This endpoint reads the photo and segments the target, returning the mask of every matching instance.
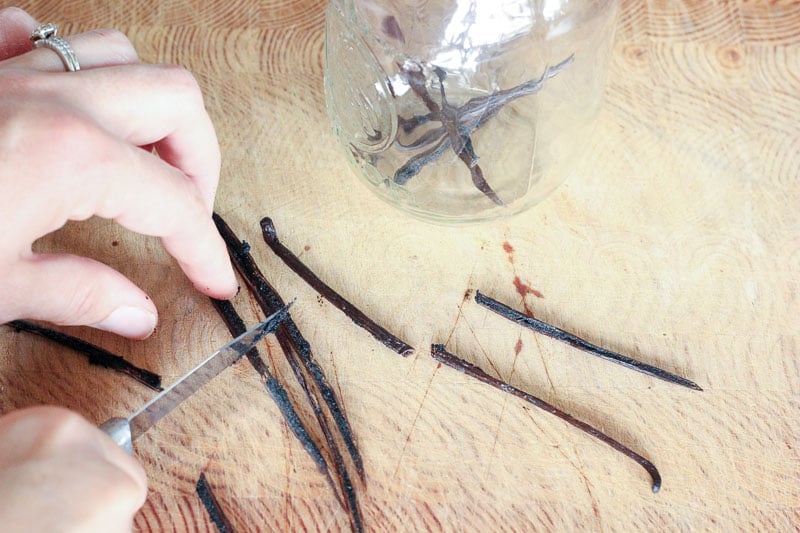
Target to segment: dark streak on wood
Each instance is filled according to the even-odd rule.
[[[477,291],[475,301],[479,304],[507,319],[532,330],[550,337],[608,361],[616,363],[625,367],[668,382],[676,384],[695,390],[702,391],[702,388],[690,380],[666,371],[657,367],[611,351],[588,342],[568,332],[517,311]]]
[[[437,361],[491,386],[522,399],[531,404],[545,411],[558,417],[584,432],[600,440],[641,465],[650,475],[652,479],[652,489],[655,494],[661,489],[661,477],[656,467],[651,462],[595,428],[550,404],[511,385],[489,375],[480,368],[448,352],[442,344],[434,344],[431,348],[431,355]]]
[[[309,285],[357,325],[368,332],[379,342],[404,357],[414,354],[414,348],[397,337],[381,326],[376,323],[356,307],[335,291],[323,281],[296,256],[293,252],[280,242],[273,221],[268,217],[264,217],[260,223],[264,240],[276,255]]]
[[[72,350],[86,355],[90,364],[113,370],[127,375],[156,391],[162,391],[161,382],[161,377],[157,374],[134,365],[123,358],[91,343],[64,333],[57,331],[23,320],[15,320],[7,324],[17,330],[36,334],[55,342]]]

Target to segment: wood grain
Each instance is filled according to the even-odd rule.
[[[185,64],[200,79],[225,157],[217,209],[253,247],[253,255],[282,295],[298,298],[292,315],[313,346],[350,419],[364,457],[367,480],[360,500],[368,531],[661,531],[665,530],[796,531],[800,520],[800,340],[797,329],[800,301],[800,3],[795,0],[623,0],[606,97],[593,142],[567,182],[535,209],[503,223],[461,228],[433,227],[390,210],[352,176],[329,131],[322,92],[325,2],[320,0],[105,2],[31,0],[20,4],[40,20],[60,23],[67,34],[102,26],[125,30],[144,61]],[[215,380],[139,441],[135,452],[150,476],[150,495],[134,524],[139,531],[214,531],[194,488],[202,471],[238,531],[346,531],[348,518],[248,366],[238,365]],[[103,260],[148,290],[160,310],[158,333],[144,342],[130,342],[88,329],[68,329],[162,375],[167,385],[228,337],[225,327],[155,240],[133,235],[103,220],[70,225],[36,245],[40,250],[67,249]],[[152,392],[77,359],[65,358],[44,342],[0,327],[0,411],[44,402],[65,405],[98,422],[137,408]],[[688,377],[706,389],[701,393],[684,390],[588,357],[567,346],[516,328],[464,298],[466,289],[479,289],[600,344]],[[652,460],[663,474],[663,490],[653,496],[643,470],[567,425],[435,363],[427,353],[432,342],[441,343],[490,372],[592,424]],[[329,284],[375,320],[418,348],[407,360],[382,347],[303,284],[261,243],[259,221],[266,214],[281,228],[281,239]],[[295,399],[302,395],[278,357],[269,358]],[[241,293],[235,303],[250,323],[259,318],[252,301]]]

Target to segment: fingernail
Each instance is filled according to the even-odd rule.
[[[130,338],[143,339],[152,334],[156,324],[156,316],[149,312],[136,307],[122,306],[113,311],[109,316],[100,322],[90,326],[106,331],[112,332]]]

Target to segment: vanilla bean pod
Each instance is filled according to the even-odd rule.
[[[461,128],[458,108],[453,107],[448,103],[444,87],[445,71],[437,66],[434,70],[440,82],[440,89],[441,105],[435,102],[427,90],[427,80],[422,66],[418,65],[416,69],[410,69],[405,66],[402,67],[401,71],[412,90],[423,102],[437,121],[441,122],[453,151],[469,169],[473,183],[477,189],[498,205],[505,205],[486,181],[471,143],[470,133]]]
[[[656,467],[651,462],[612,438],[586,423],[548,403],[511,385],[489,375],[479,367],[468,362],[447,351],[444,345],[434,344],[431,348],[431,354],[434,359],[469,376],[519,398],[545,411],[558,417],[577,428],[603,442],[636,462],[648,472],[652,480],[652,492],[657,493],[661,488],[661,477]]]
[[[548,67],[540,78],[529,80],[509,89],[497,91],[487,96],[474,98],[458,108],[447,105],[448,113],[455,118],[455,125],[441,121],[441,113],[436,113],[430,104],[437,105],[430,97],[424,85],[426,81],[423,74],[419,80],[423,67],[418,67],[420,72],[416,74],[416,83],[421,84],[421,88],[415,91],[432,111],[427,114],[415,116],[408,119],[399,116],[399,125],[405,134],[410,134],[417,127],[433,120],[440,120],[443,126],[427,131],[415,141],[407,145],[397,142],[400,149],[409,150],[421,148],[427,144],[434,143],[434,146],[410,159],[395,172],[393,179],[395,183],[402,185],[421,171],[422,167],[437,160],[452,146],[452,131],[456,131],[462,139],[469,139],[473,131],[479,129],[498,114],[506,105],[519,98],[535,94],[541,90],[545,81],[555,76],[573,62],[575,56],[571,55],[563,61],[552,67]],[[440,80],[440,90],[443,96],[443,108],[445,102],[443,85],[444,73],[438,66],[434,68]],[[472,158],[459,156],[467,165],[478,162],[473,150]],[[405,66],[402,70],[407,76],[415,74]],[[463,144],[457,143],[455,150]]]
[[[659,368],[595,345],[568,332],[517,311],[477,291],[474,300],[479,304],[507,319],[532,330],[550,337],[608,361],[613,362],[653,377],[695,390],[702,391],[703,389],[695,383],[687,379]]]
[[[412,157],[405,163],[395,171],[393,178],[394,182],[399,185],[404,185],[412,178],[418,174],[424,166],[433,162],[440,158],[451,146],[447,137],[442,137],[435,145]]]
[[[398,338],[375,322],[325,283],[279,240],[273,221],[268,217],[264,217],[260,223],[264,240],[277,256],[309,285],[352,320],[355,324],[364,329],[382,344],[404,357],[413,354],[414,348]]]
[[[234,533],[235,530],[223,511],[212,491],[203,472],[201,474],[196,485],[196,493],[203,504],[210,518],[217,528],[220,533]]]
[[[328,383],[324,374],[314,358],[310,347],[290,317],[281,323],[276,335],[282,349],[310,403],[328,444],[334,459],[334,464],[342,490],[348,503],[347,507],[352,526],[355,531],[363,531],[363,525],[354,487],[320,405],[307,383],[298,363],[298,359],[310,374],[338,429],[340,435],[363,482],[364,478],[363,462],[354,440],[351,428],[340,407],[335,393]],[[228,248],[229,253],[235,267],[245,281],[252,294],[265,314],[270,314],[284,306],[283,300],[267,281],[250,254],[248,244],[240,240],[220,215],[214,213],[213,219]]]
[[[260,355],[257,348],[253,347],[246,355],[248,360],[261,377],[263,384],[281,412],[290,429],[316,464],[320,471],[330,478],[327,462],[297,413],[285,389],[269,370]],[[234,338],[244,333],[248,329],[230,300],[221,300],[210,298],[213,305],[225,323],[229,331]]]
[[[300,332],[293,320],[290,317],[279,326],[276,336],[284,351],[287,346],[293,346],[317,385],[335,421],[359,474],[363,477],[363,462],[354,441],[351,428],[342,411],[335,393],[328,383],[327,379],[315,359],[310,346]],[[283,300],[265,278],[250,254],[248,245],[240,240],[220,215],[214,213],[214,221],[227,246],[235,266],[242,276],[265,314],[272,314],[285,305]]]
[[[162,391],[160,375],[134,365],[123,358],[91,343],[64,333],[57,331],[23,320],[16,320],[6,324],[20,331],[24,331],[36,334],[55,342],[72,350],[86,355],[90,364],[113,370],[127,375],[156,391]]]

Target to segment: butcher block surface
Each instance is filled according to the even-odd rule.
[[[591,144],[566,182],[542,203],[520,216],[490,224],[447,228],[409,218],[378,200],[350,170],[330,131],[323,95],[325,1],[317,0],[252,0],[59,2],[40,0],[19,4],[42,22],[57,22],[66,35],[101,27],[126,32],[144,62],[181,64],[196,74],[217,131],[224,160],[216,210],[244,241],[268,279],[286,299],[297,298],[292,313],[349,418],[365,464],[364,481],[354,480],[366,531],[795,531],[800,523],[800,184],[800,3],[794,0],[622,1],[606,97]],[[135,443],[135,455],[150,476],[149,497],[134,522],[137,531],[215,531],[214,525],[194,488],[202,473],[235,531],[347,531],[348,515],[303,447],[292,434],[253,368],[243,360],[214,380]],[[70,223],[36,244],[38,250],[65,250],[99,259],[124,273],[149,293],[160,310],[157,332],[146,341],[131,341],[84,327],[57,328],[97,344],[161,375],[167,386],[231,337],[207,298],[195,291],[158,240],[134,234],[107,220]],[[96,423],[134,411],[156,392],[35,336],[0,327],[0,393],[2,412],[43,403],[67,406]],[[701,392],[666,383],[599,359],[506,321],[473,301],[476,290],[605,347],[684,376],[701,386]],[[646,470],[613,449],[549,414],[432,360],[433,343],[591,424],[655,463],[664,479],[660,493],[653,494]],[[417,349],[405,359],[376,342],[289,270],[262,241],[259,220],[271,216],[282,241],[326,282],[379,323]],[[262,353],[318,439],[322,439],[303,394],[274,342]],[[250,326],[264,316],[245,288],[232,301]]]

